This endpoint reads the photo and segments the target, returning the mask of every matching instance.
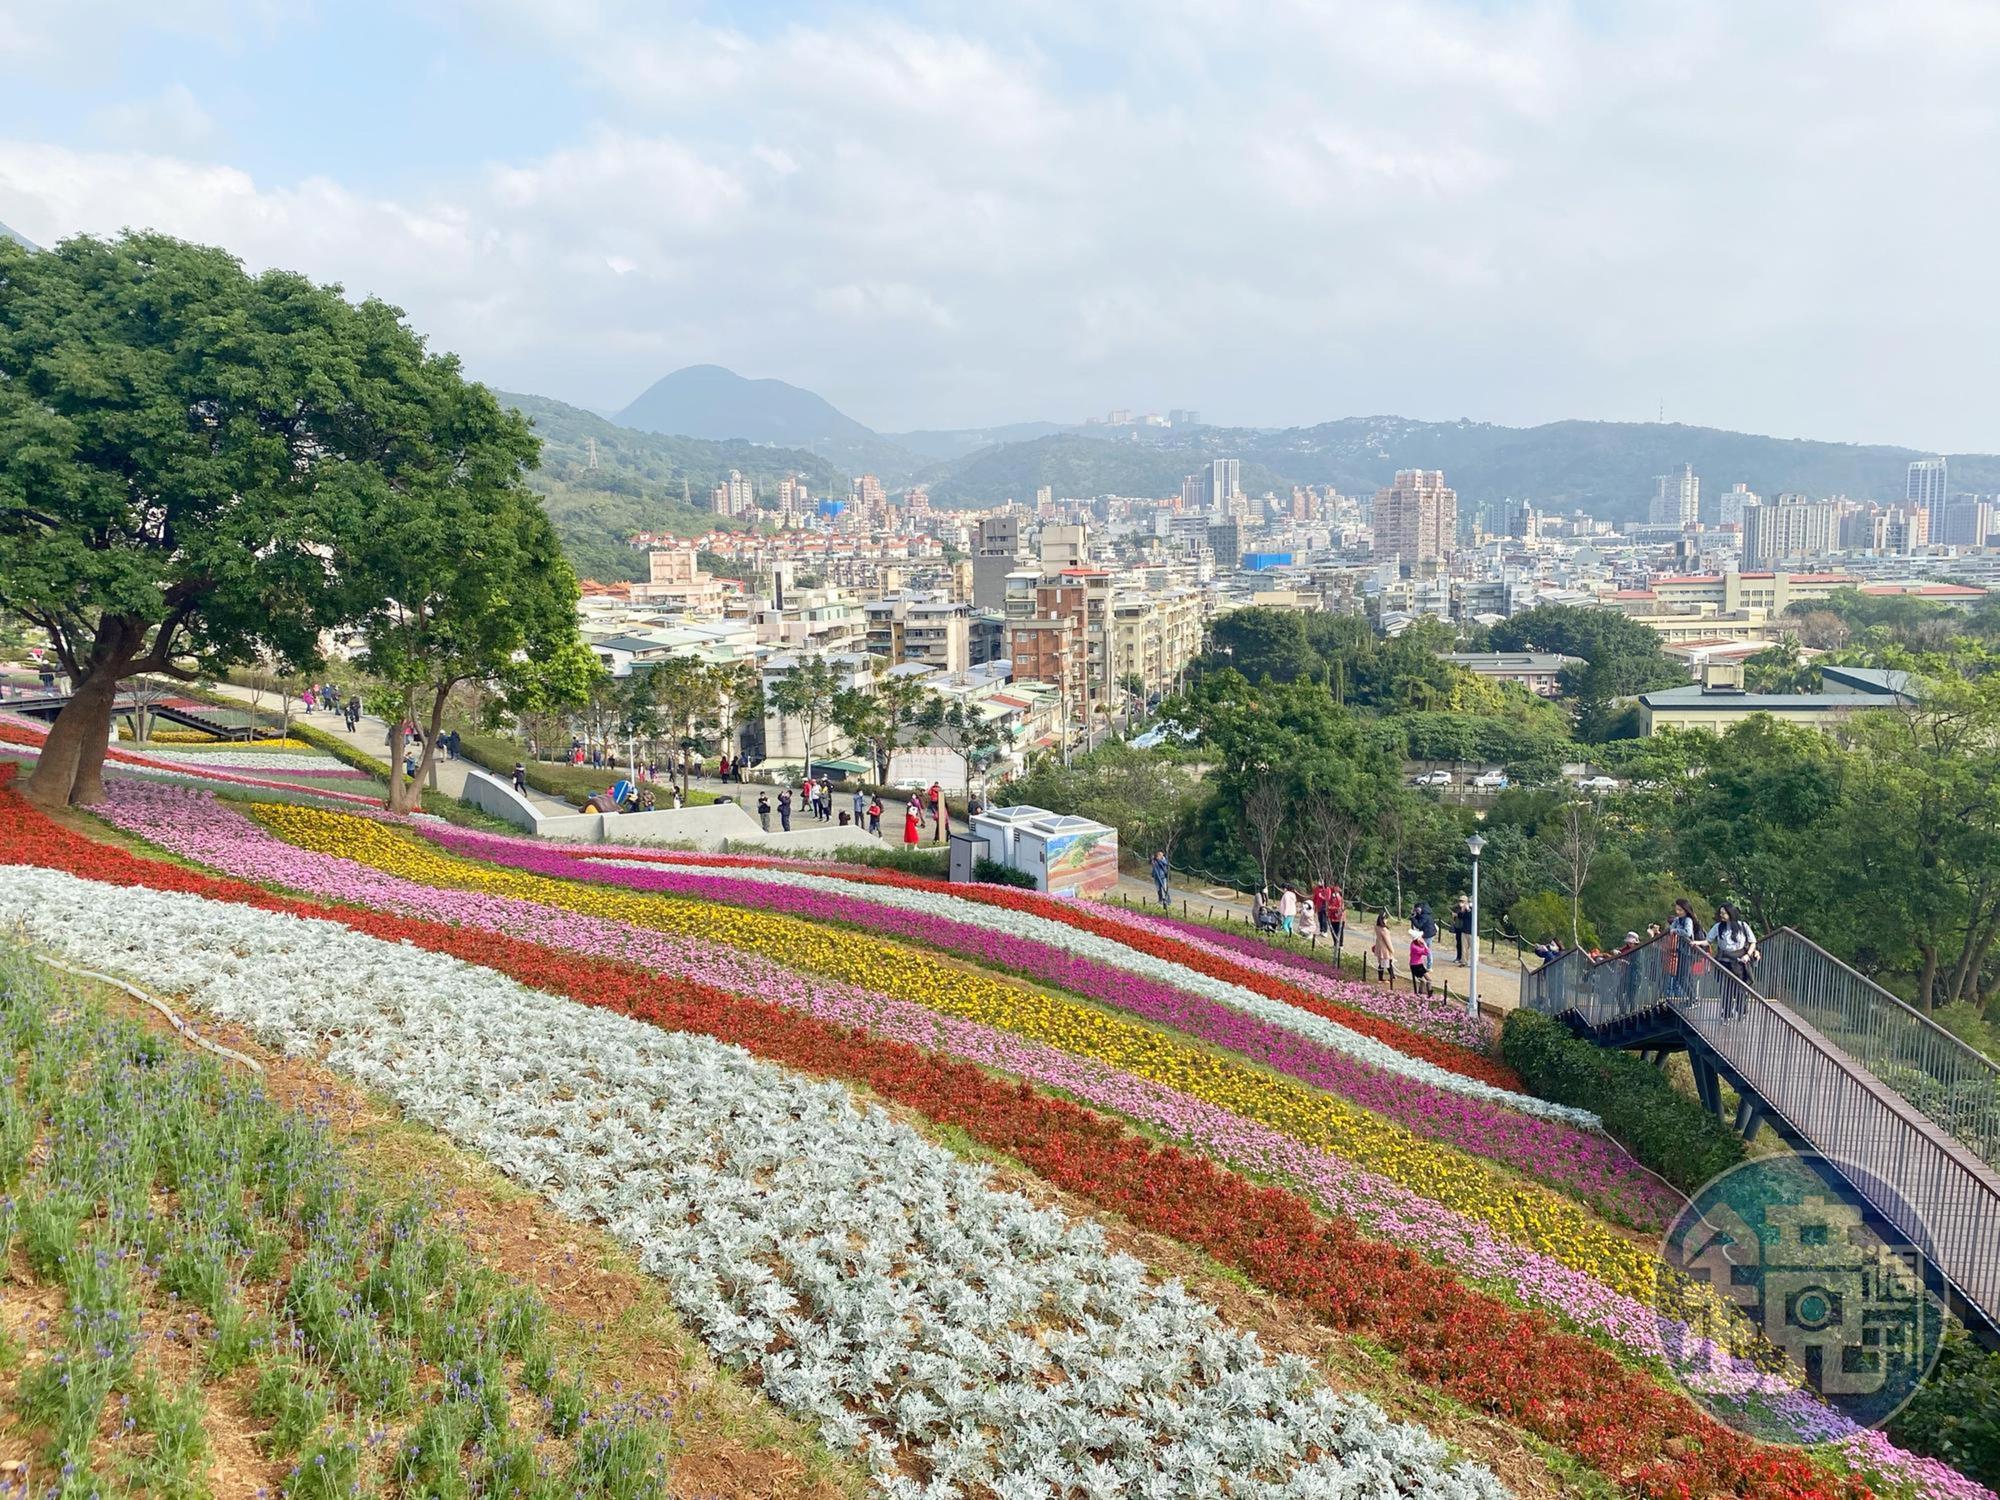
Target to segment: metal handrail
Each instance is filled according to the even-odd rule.
[[[2000,1066],[1791,928],[1780,928],[1761,942],[1762,958],[1755,972],[1758,990],[1781,1003],[1987,1163],[2000,1166]]]
[[[1547,1015],[1573,1014],[1593,1031],[1662,1006],[1799,1138],[1837,1165],[1859,1196],[1923,1250],[1960,1295],[1986,1322],[2000,1328],[2000,1173],[1854,1053],[1818,1029],[1808,1015],[1736,978],[1709,955],[1677,935],[1669,934],[1641,948],[1596,962],[1573,951],[1529,976],[1523,991],[1526,1004]],[[1798,968],[1781,974],[1768,946],[1756,973],[1787,984],[1811,977]],[[1824,1009],[1831,1003],[1806,985],[1808,1004]],[[1778,943],[1778,962],[1787,962],[1788,943]]]

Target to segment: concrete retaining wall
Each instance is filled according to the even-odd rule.
[[[536,832],[542,816],[534,805],[515,791],[511,783],[465,763],[465,780],[461,795],[462,799],[480,810],[530,832]]]

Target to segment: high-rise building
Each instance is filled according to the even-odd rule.
[[[779,512],[781,520],[788,523],[808,515],[812,509],[808,483],[801,475],[786,475],[781,479],[779,487]]]
[[[1758,505],[1747,510],[1744,522],[1743,562],[1747,568],[1766,569],[1786,564],[1809,562],[1824,558],[1836,549],[1839,539],[1838,510],[1832,503]]]
[[[1174,428],[1192,427],[1200,425],[1199,411],[1192,409],[1170,409],[1168,415],[1169,422]]]
[[[1948,480],[1948,466],[1945,457],[1910,462],[1907,472],[1905,505],[1908,509],[1924,512],[1932,521],[1934,527],[1941,518],[1947,498]]]
[[[912,484],[904,491],[904,507],[911,516],[923,516],[930,514],[930,499],[927,487],[921,484]]]
[[[1207,499],[1208,477],[1204,472],[1186,476],[1182,483],[1180,510],[1187,514],[1205,514],[1209,508]]]
[[[1749,490],[1746,484],[1736,483],[1730,490],[1722,492],[1716,497],[1715,512],[1715,521],[1718,526],[1746,525],[1746,513],[1762,504],[1761,497]]]
[[[1240,471],[1240,460],[1232,458],[1216,459],[1211,463],[1208,491],[1209,510],[1215,513],[1227,512],[1241,496]]]
[[[878,477],[871,473],[857,476],[850,483],[850,501],[859,507],[871,517],[877,515],[886,503],[885,491]]]
[[[1406,566],[1439,561],[1455,552],[1457,535],[1457,496],[1445,483],[1442,471],[1406,470],[1397,473],[1392,484],[1377,492],[1372,506],[1374,553],[1383,556],[1398,555]]]
[[[1656,526],[1676,526],[1685,528],[1699,524],[1699,481],[1690,464],[1685,464],[1679,473],[1655,476],[1656,489],[1650,509],[1649,524]]]
[[[1935,521],[1932,528],[1933,539],[1947,545],[1964,546],[1983,546],[1992,530],[1993,508],[1990,502],[1975,494],[1959,494],[1944,507],[1941,524]]]
[[[755,511],[754,485],[738,471],[732,469],[725,480],[710,492],[711,509],[714,514],[725,517],[739,517],[751,514]]]

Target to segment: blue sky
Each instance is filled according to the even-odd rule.
[[[1280,424],[1382,412],[1528,423],[1572,416],[1671,420],[1955,450],[2000,450],[2000,305],[1990,267],[2000,208],[2000,7],[1989,0],[1490,0],[1097,0],[692,6],[624,0],[179,0],[0,0],[0,220],[39,240],[139,224],[229,246],[254,265],[282,264],[393,300],[482,379],[611,408],[669,369],[706,360],[807,385],[884,430],[1194,405],[1212,420]]]

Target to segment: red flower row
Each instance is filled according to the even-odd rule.
[[[345,907],[320,906],[93,843],[30,810],[0,777],[0,864],[35,864],[109,883],[183,892],[342,923],[357,931],[458,957],[550,992],[612,1009],[667,1029],[709,1034],[783,1065],[860,1084],[1024,1161],[1045,1179],[1141,1226],[1198,1247],[1333,1327],[1364,1334],[1396,1351],[1409,1374],[1576,1455],[1635,1495],[1661,1500],[1730,1495],[1769,1500],[1864,1500],[1865,1485],[1828,1476],[1796,1451],[1756,1444],[1718,1425],[1684,1398],[1546,1319],[1467,1288],[1447,1272],[1403,1250],[1366,1238],[1347,1220],[1319,1216],[1296,1194],[1256,1185],[1175,1147],[1160,1148],[1083,1107],[992,1078],[975,1067],[709,987],[494,934]]]
[[[1454,1072],[1518,1092],[1525,1087],[1512,1068],[1473,1049],[1420,1033],[1167,937],[1101,916],[1083,903],[1000,886],[950,883],[891,871],[863,871],[849,867],[836,872],[842,880],[949,895],[1063,923],[1313,1013]],[[613,856],[619,860],[667,864],[714,863],[714,859],[620,850]],[[731,862],[757,866],[758,860],[732,858]]]

